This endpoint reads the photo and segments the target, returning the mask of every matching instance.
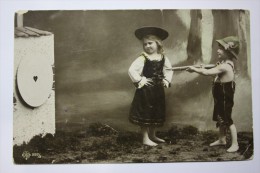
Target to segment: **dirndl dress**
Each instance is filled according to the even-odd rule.
[[[152,80],[152,86],[146,86],[146,85],[141,88],[136,89],[134,97],[131,106],[129,114],[129,119],[132,123],[137,125],[150,127],[150,126],[154,127],[162,126],[165,120],[165,95],[163,81],[164,77],[163,70],[165,60],[164,55],[160,61],[153,61],[144,56],[145,60],[142,74],[147,78],[153,79]]]

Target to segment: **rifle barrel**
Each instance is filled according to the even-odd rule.
[[[189,67],[191,66],[181,66],[179,67],[174,67],[166,69],[167,70],[180,71],[185,70]],[[210,64],[206,65],[202,66],[203,67],[202,68],[209,69],[213,68],[217,65],[213,64]],[[202,67],[200,65],[193,65],[193,67],[200,68],[201,68]]]

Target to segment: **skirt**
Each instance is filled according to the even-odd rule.
[[[129,121],[137,125],[150,127],[149,126],[155,127],[153,126],[162,126],[165,120],[165,95],[164,88],[162,84],[158,84],[160,85],[146,86],[136,90],[131,106],[129,114]]]

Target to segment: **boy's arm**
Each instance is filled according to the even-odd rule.
[[[208,76],[212,75],[216,75],[227,71],[227,66],[226,64],[222,64],[220,65],[219,65],[215,67],[210,69],[198,68],[192,66],[188,67],[187,71],[192,72],[196,72],[196,73]]]

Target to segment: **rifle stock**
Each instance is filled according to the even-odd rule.
[[[200,68],[210,69],[215,67],[217,65],[213,64],[209,64],[207,65],[202,65],[204,66],[197,65],[193,65],[193,67]],[[181,71],[185,70],[189,67],[191,66],[181,66],[179,67],[175,67],[169,68],[166,70],[180,71]]]

